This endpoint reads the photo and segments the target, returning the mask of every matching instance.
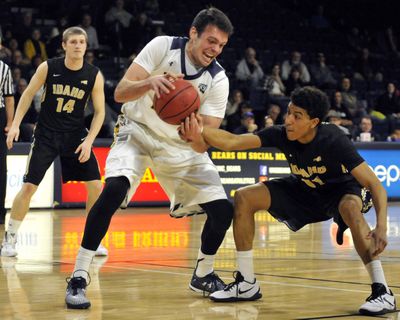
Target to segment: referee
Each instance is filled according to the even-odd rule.
[[[5,216],[6,213],[5,204],[7,177],[7,164],[6,159],[7,153],[6,136],[12,122],[14,113],[14,98],[13,85],[11,73],[9,66],[0,60],[0,224],[4,224]]]

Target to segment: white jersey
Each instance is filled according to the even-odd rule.
[[[184,79],[190,81],[199,93],[201,105],[199,110],[199,114],[220,118],[224,118],[229,91],[229,82],[224,70],[219,63],[215,60],[206,68],[197,69],[192,63],[185,53],[185,48],[188,38],[161,36],[155,38],[147,44],[135,59],[134,62],[141,66],[151,75],[160,75],[168,72],[177,74],[181,73],[185,75]],[[176,130],[177,126],[167,124],[159,118],[152,107],[153,106],[154,90],[149,90],[146,94],[137,100],[128,102],[123,105],[122,111],[128,119],[139,122],[145,125],[159,136],[174,140],[181,145],[182,142]]]

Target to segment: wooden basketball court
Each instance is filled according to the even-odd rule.
[[[199,319],[369,319],[358,315],[358,308],[370,293],[369,277],[353,247],[351,237],[346,236],[344,246],[338,246],[335,242],[336,226],[330,221],[308,226],[296,233],[289,231],[285,225],[273,220],[268,213],[258,213],[254,249],[256,274],[262,288],[263,297],[260,301],[236,303],[215,303],[189,290],[188,285],[195,264],[204,216],[179,219],[170,219],[167,208],[129,208],[116,214],[103,243],[109,250],[109,258],[95,258],[91,272],[91,283],[88,288],[88,294],[93,306],[88,310],[67,310],[64,303],[64,297],[66,285],[65,278],[70,276],[83,231],[85,219],[83,210],[31,210],[20,229],[18,258],[2,258],[0,277],[0,320],[15,319],[80,319]],[[389,209],[388,230],[389,244],[382,257],[387,280],[396,296],[400,302],[400,224],[399,203],[392,203]],[[226,282],[232,282],[232,273],[235,269],[235,251],[232,231],[230,229],[218,254],[215,269]],[[372,209],[366,216],[372,227],[375,222],[375,214]],[[379,317],[386,319],[400,319],[400,312]],[[5,227],[1,227],[0,237],[3,237]]]

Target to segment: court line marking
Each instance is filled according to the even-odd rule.
[[[260,283],[266,284],[277,285],[296,287],[306,288],[313,289],[318,289],[336,291],[354,292],[361,293],[365,293],[369,294],[370,290],[367,291],[365,290],[345,289],[341,288],[327,287],[311,285],[296,284],[292,284],[284,282],[269,281],[263,280],[256,280]],[[101,267],[103,268],[118,269],[123,270],[140,271],[142,272],[157,273],[174,275],[178,275],[180,276],[184,275],[191,276],[193,273],[187,273],[177,272],[158,270],[140,269],[142,268],[125,267],[119,266],[105,265]],[[223,279],[232,280],[232,278],[224,277],[220,277]],[[393,294],[396,296],[400,296],[400,294]]]

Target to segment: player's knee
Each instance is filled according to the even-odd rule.
[[[244,207],[248,209],[252,209],[254,204],[250,200],[251,192],[249,189],[245,188],[241,188],[237,190],[236,191],[234,195],[234,204],[235,208],[240,208]],[[250,210],[248,211],[252,211],[254,210]]]
[[[125,197],[129,189],[130,185],[129,180],[124,176],[120,176],[122,177],[113,177],[106,179],[106,182],[103,190],[101,196],[101,198],[105,199],[108,201],[115,201],[121,203]]]
[[[24,183],[22,186],[21,190],[21,194],[25,197],[32,197],[33,195],[36,191],[38,187],[38,186],[35,185],[31,183]]]
[[[224,233],[230,227],[233,217],[233,206],[231,202],[225,199],[217,200],[201,205],[201,206],[206,212],[209,220],[211,219],[213,230],[219,230]]]
[[[339,206],[339,211],[345,223],[351,228],[357,225],[363,217],[361,211],[359,202],[354,199],[347,199],[343,201],[342,201]]]
[[[99,196],[101,194],[103,186],[100,180],[92,180],[94,181],[89,181],[85,182],[88,193]]]

